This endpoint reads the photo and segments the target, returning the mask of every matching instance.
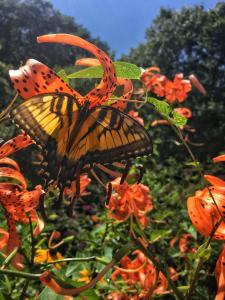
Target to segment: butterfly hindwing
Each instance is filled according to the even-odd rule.
[[[114,108],[106,106],[99,106],[90,110],[84,122],[83,122],[75,139],[70,140],[70,146],[67,155],[69,161],[82,161],[85,163],[109,163],[128,159],[149,154],[152,152],[152,146],[150,137],[145,128],[132,118],[120,111]]]

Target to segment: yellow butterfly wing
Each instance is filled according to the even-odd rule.
[[[35,142],[43,149],[44,158],[44,163],[49,165],[45,168],[47,172],[51,174],[52,179],[56,179],[60,167],[60,163],[63,159],[65,154],[69,138],[70,132],[77,120],[79,107],[73,97],[62,94],[61,95],[55,94],[45,94],[36,96],[25,101],[11,112],[11,116],[15,122],[20,128],[24,129],[26,133],[30,135]]]
[[[77,135],[75,137],[71,136],[69,143],[69,148],[66,154],[68,161],[72,164],[78,161],[83,164],[88,163],[92,164],[95,163],[110,163],[135,158],[139,156],[147,155],[152,152],[152,143],[149,135],[145,128],[132,118],[120,111],[112,107],[104,106],[99,106],[90,110],[88,115],[82,124]]]

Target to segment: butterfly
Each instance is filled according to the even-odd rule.
[[[141,156],[150,154],[152,150],[151,138],[145,128],[132,118],[123,112],[113,107],[101,105],[109,98],[115,88],[116,84],[115,70],[111,61],[104,52],[86,41],[82,43],[82,47],[94,53],[102,63],[103,67],[103,76],[100,84],[86,95],[82,96],[73,89],[48,67],[41,63],[33,59],[28,60],[26,65],[17,70],[10,70],[10,76],[15,88],[25,101],[12,110],[10,115],[18,126],[31,136],[34,141],[43,149],[44,160],[42,163],[45,173],[49,181],[57,181],[63,186],[76,175],[86,169],[92,169],[95,164],[111,164],[132,159]]]

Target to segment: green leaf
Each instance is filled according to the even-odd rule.
[[[187,119],[185,117],[178,113],[172,110],[172,108],[166,101],[160,100],[151,97],[147,99],[147,102],[152,104],[157,112],[158,112],[168,120],[174,125],[178,127],[185,125],[187,123]]]
[[[141,74],[141,70],[137,65],[126,62],[122,62],[118,61],[113,63],[115,67],[116,71],[116,75],[118,78],[135,79],[140,79]],[[103,70],[101,65],[97,66],[95,66],[86,68],[78,71],[67,76],[67,78],[71,79],[74,78],[101,78],[103,73]]]
[[[174,125],[178,126],[176,127],[184,126],[187,122],[187,118],[186,118],[180,114],[174,111],[172,113],[173,119],[171,119]]]
[[[156,110],[157,111],[161,113],[163,115],[167,117],[169,117],[169,115],[170,115],[172,111],[172,107],[166,102],[161,100],[156,99],[156,98],[151,97],[147,99],[147,102],[152,104]]]
[[[63,296],[56,294],[50,289],[46,287],[45,288],[41,293],[37,299],[38,300],[64,300],[64,296]]]
[[[58,73],[57,71],[57,75],[63,80],[67,83],[69,83],[69,81],[66,71],[63,69],[61,69]]]
[[[212,249],[209,245],[207,248],[207,242],[203,244],[197,249],[197,250],[195,254],[195,257],[202,260],[203,261],[207,261],[210,257],[212,253]]]
[[[157,229],[155,230],[153,230],[150,234],[150,240],[151,242],[155,242],[160,239],[162,238],[166,238],[166,237],[170,236],[171,232],[171,230]]]

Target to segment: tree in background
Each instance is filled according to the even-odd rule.
[[[44,62],[48,65],[53,66],[60,63],[62,66],[71,65],[79,55],[85,53],[80,49],[76,49],[64,47],[56,45],[38,45],[35,38],[40,35],[52,33],[63,33],[74,34],[93,42],[106,51],[108,51],[109,47],[98,39],[93,39],[87,29],[76,23],[73,17],[62,15],[59,11],[55,10],[49,1],[42,0],[38,1],[32,0],[23,1],[17,0],[0,0],[0,22],[1,26],[0,37],[0,56],[2,61],[18,66],[22,62],[31,57]]]
[[[168,9],[161,9],[160,15],[156,18],[151,26],[146,31],[146,41],[130,52],[126,59],[143,67],[156,66],[160,68],[162,73],[172,78],[178,72],[182,72],[186,77],[192,73],[198,77],[207,90],[208,96],[203,96],[196,92],[189,97],[189,108],[195,107],[194,112],[193,125],[197,130],[195,137],[195,142],[204,142],[204,147],[198,148],[200,154],[204,154],[211,153],[212,156],[221,151],[225,143],[225,124],[224,120],[225,104],[225,43],[224,35],[225,29],[225,3],[218,3],[215,8],[208,11],[204,10],[203,6],[197,6],[190,8],[184,8],[180,11]]]

